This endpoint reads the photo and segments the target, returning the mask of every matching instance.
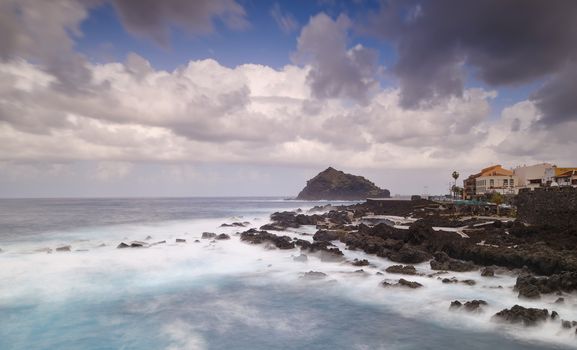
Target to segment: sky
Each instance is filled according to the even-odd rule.
[[[0,0],[0,197],[295,196],[310,178],[329,166],[366,177],[393,194],[440,194],[448,192],[454,169],[462,178],[494,163],[507,167],[544,162],[577,167],[577,1],[503,0],[279,1],[249,0]]]

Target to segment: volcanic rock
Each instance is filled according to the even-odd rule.
[[[407,264],[415,264],[423,262],[429,259],[430,255],[423,251],[413,248],[406,245],[398,251],[392,251],[384,255],[391,260],[395,262]]]
[[[410,281],[400,278],[396,284],[392,284],[386,281],[382,281],[382,286],[387,287],[407,287],[413,289],[423,287],[423,285],[417,282],[414,281]]]
[[[286,236],[279,236],[270,233],[266,231],[258,231],[254,229],[249,230],[241,233],[241,240],[253,244],[260,244],[268,242],[280,249],[291,249],[295,248],[295,243],[292,242],[290,237]]]
[[[397,274],[414,275],[416,274],[416,270],[414,266],[410,265],[393,265],[385,269],[386,272]]]
[[[247,222],[234,222],[230,224],[224,223],[219,226],[221,227],[245,227],[249,225],[251,223]]]
[[[450,309],[460,309],[462,306],[466,311],[473,312],[478,312],[482,311],[481,307],[488,304],[487,303],[487,302],[483,300],[471,300],[473,301],[468,301],[463,304],[459,301],[455,301],[451,302]]]
[[[353,267],[354,266],[367,266],[369,265],[369,261],[365,259],[360,260],[356,259],[352,262]]]
[[[216,233],[208,232],[203,232],[201,238],[204,239],[208,239],[215,238],[217,236]]]
[[[510,323],[515,324],[521,323],[526,326],[534,326],[544,321],[549,317],[549,313],[547,309],[526,308],[518,305],[514,305],[511,309],[505,309],[496,313],[492,318],[496,320],[505,321]]]
[[[473,270],[477,267],[473,263],[469,262],[466,262],[450,258],[446,253],[442,252],[436,252],[434,255],[434,259],[430,263],[431,269],[436,270],[443,270],[460,272],[464,272]]]
[[[339,240],[340,236],[338,232],[337,231],[327,230],[319,230],[314,234],[313,239],[313,240],[318,241],[328,241]]]

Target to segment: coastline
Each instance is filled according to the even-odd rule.
[[[549,320],[536,327],[528,328],[517,325],[503,325],[490,321],[493,314],[516,303],[539,308],[554,305],[554,295],[543,295],[540,300],[518,301],[513,288],[517,271],[497,270],[494,277],[482,277],[479,270],[456,272],[429,277],[439,271],[431,269],[429,260],[415,264],[416,275],[400,275],[386,270],[400,263],[357,249],[349,250],[351,242],[331,241],[343,255],[335,260],[322,249],[313,253],[302,245],[287,249],[276,249],[270,241],[255,245],[241,241],[243,232],[276,222],[269,219],[270,209],[259,209],[260,217],[243,215],[156,223],[144,225],[126,224],[92,228],[79,236],[99,233],[99,238],[83,240],[70,236],[49,243],[37,240],[37,247],[53,244],[50,249],[65,244],[71,245],[71,252],[14,251],[11,247],[0,254],[2,264],[1,281],[11,279],[11,284],[0,288],[4,317],[26,316],[26,312],[15,306],[29,304],[44,311],[49,304],[61,315],[68,313],[74,324],[82,321],[83,315],[73,311],[67,305],[83,305],[93,299],[110,306],[95,314],[107,318],[115,306],[122,312],[116,315],[123,326],[129,320],[143,326],[139,321],[128,316],[153,317],[163,315],[157,322],[167,322],[166,328],[159,327],[153,341],[187,344],[172,332],[179,327],[196,336],[200,349],[224,344],[225,340],[211,342],[209,334],[231,322],[224,334],[231,335],[238,322],[250,322],[239,315],[247,311],[259,321],[251,325],[261,337],[281,337],[287,348],[303,346],[323,348],[318,342],[324,339],[325,344],[333,344],[324,333],[339,328],[322,313],[336,317],[360,334],[370,334],[370,346],[396,340],[404,332],[415,337],[413,343],[431,341],[441,347],[453,336],[466,344],[465,336],[481,344],[524,348],[573,347],[574,333],[561,330],[557,321]],[[315,234],[327,228],[311,225],[301,225],[268,232],[273,235],[289,237],[291,242],[305,241],[314,244]],[[477,313],[449,310],[453,300],[467,301],[484,298],[488,303],[483,311]],[[166,240],[165,244],[136,249],[116,249],[117,243],[134,240],[153,242]],[[326,212],[308,212],[307,207],[298,214],[294,205],[295,215],[317,215],[336,222],[350,216]],[[572,307],[573,295],[566,294],[566,304],[556,309],[562,317],[577,317]],[[400,278],[423,284],[422,288],[382,287],[382,282],[397,283]],[[202,239],[202,232],[228,233],[230,240]],[[193,317],[194,313],[210,318],[210,308],[223,322],[210,321],[208,325]],[[0,325],[0,332],[11,340],[20,332]],[[475,280],[477,284],[443,283],[442,279],[452,277],[460,281]],[[283,332],[296,332],[301,338],[292,342],[281,336]],[[327,277],[309,280],[306,272],[322,272]],[[245,221],[251,222],[245,227],[219,227]],[[267,322],[284,324],[283,328],[267,329]],[[232,312],[237,318],[224,322],[222,316]],[[253,339],[257,349],[270,340]],[[192,295],[207,295],[212,288],[212,297],[198,298]],[[302,254],[307,255],[305,263],[296,259]],[[377,325],[383,329],[378,332],[368,330]],[[407,329],[394,328],[393,323],[398,323]],[[49,327],[45,332],[56,339]],[[237,211],[252,214],[254,209]],[[181,244],[174,241],[178,238],[187,240]],[[358,340],[352,333],[346,333],[351,339]],[[331,311],[333,307],[343,308],[339,312]],[[179,304],[184,308],[182,312],[176,311]],[[330,334],[342,342],[346,340]],[[512,335],[517,341],[507,340]],[[280,309],[276,314],[272,306]],[[23,325],[15,321],[14,327]]]

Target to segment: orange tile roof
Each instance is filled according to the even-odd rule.
[[[556,174],[556,177],[569,177],[577,174],[577,169],[573,169],[560,173],[561,174]]]
[[[561,176],[563,174],[574,171],[577,171],[577,168],[560,168],[556,167],[555,170],[555,176]]]
[[[500,165],[495,165],[490,167],[484,168],[481,172],[481,176],[490,176],[495,175],[506,176],[513,175],[513,171],[508,170],[501,167],[503,166]]]

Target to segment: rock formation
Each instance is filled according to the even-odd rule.
[[[373,197],[384,198],[390,197],[390,191],[378,188],[375,184],[361,176],[357,176],[345,173],[329,167],[307,182],[306,187],[298,194],[297,199],[306,200],[360,200]]]

